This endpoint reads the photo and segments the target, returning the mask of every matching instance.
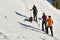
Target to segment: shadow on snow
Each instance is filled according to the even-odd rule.
[[[20,16],[22,16],[28,18],[28,17],[16,11],[15,12],[16,14]]]
[[[31,30],[36,32],[40,32],[44,34],[44,32],[41,32],[43,31],[39,29],[26,24],[25,24],[18,22],[18,23],[23,26],[20,27],[24,27],[23,28]]]
[[[47,34],[44,32],[42,32],[42,30],[31,26],[29,25],[18,22],[20,25],[23,25],[21,26],[20,27],[30,30],[37,32],[44,34]],[[58,38],[54,37],[53,36],[53,40],[60,40]],[[46,39],[43,35],[43,39],[42,37],[39,37],[43,40],[47,40]],[[50,36],[49,34],[48,36]]]
[[[20,27],[30,30],[41,33],[45,34],[46,33],[42,32],[43,31],[39,29],[31,26],[29,25],[28,25],[18,22],[20,25],[23,25],[21,26]],[[43,40],[47,39],[43,36],[43,38],[41,37],[39,37]]]

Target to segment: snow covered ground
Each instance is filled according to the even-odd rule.
[[[60,16],[60,13],[59,15],[60,11],[54,8],[48,1],[44,0],[0,0],[0,40],[60,40],[60,30],[59,32],[60,28],[59,25],[60,27],[60,18],[59,20]],[[54,20],[53,28],[54,36],[55,37],[48,36],[47,34],[43,34],[45,33],[41,31],[41,20],[40,23],[40,27],[38,27],[39,22],[38,24],[35,22],[34,21],[31,23],[27,20],[30,16],[30,12],[32,16],[32,12],[30,10],[34,4],[37,6],[38,12],[38,18],[40,18],[41,17],[43,12],[46,13],[47,17],[49,15],[51,15]],[[39,21],[39,20],[38,19],[38,21]],[[50,35],[50,34],[49,33],[49,35]]]

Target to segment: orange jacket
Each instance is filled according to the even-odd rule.
[[[51,18],[48,18],[47,21],[47,25],[48,27],[52,27],[53,21]]]

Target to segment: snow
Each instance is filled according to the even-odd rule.
[[[59,21],[60,22],[60,20],[59,18],[60,16],[59,13],[60,13],[60,10],[58,10],[52,6],[47,0],[0,0],[0,40],[60,40],[60,32],[59,32],[60,28],[59,25],[60,25]],[[32,11],[29,10],[32,8],[32,6],[35,4],[37,6],[37,9],[38,9],[38,18],[40,18],[42,15],[43,12],[46,13],[46,15],[48,16],[48,15],[51,15],[54,20],[54,24],[53,25],[54,38],[50,36],[48,36],[47,34],[44,34],[44,32],[42,32],[40,29],[41,29],[41,21],[40,21],[40,27],[38,26],[39,23],[37,23],[33,21],[32,23],[27,20],[32,15]],[[31,13],[31,15],[30,14]],[[39,22],[39,20],[38,21]],[[55,38],[55,37],[57,37]],[[56,39],[56,38],[58,38]],[[49,34],[50,35],[50,34]]]

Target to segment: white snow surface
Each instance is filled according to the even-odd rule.
[[[60,13],[59,15],[60,11],[60,10],[58,10],[51,5],[47,0],[0,0],[0,40],[60,40]],[[32,23],[26,20],[31,16],[32,16],[32,11],[29,10],[33,7],[34,3],[35,4],[38,10],[38,18],[40,18],[41,17],[43,12],[46,13],[47,17],[49,15],[51,15],[54,21],[53,27],[53,31],[54,37],[48,36],[47,34],[43,34],[45,33],[41,31],[41,20],[40,23],[38,19],[38,23],[37,23],[33,21]],[[50,32],[49,30],[49,35],[51,35]],[[40,24],[40,27],[37,25]]]

